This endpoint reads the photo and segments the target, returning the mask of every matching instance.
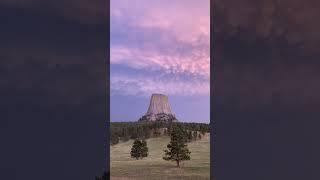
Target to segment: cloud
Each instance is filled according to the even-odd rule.
[[[168,73],[177,74],[183,74],[181,73],[191,74],[197,76],[201,76],[209,78],[210,72],[209,73],[210,67],[210,59],[204,52],[200,51],[194,51],[190,53],[184,54],[176,54],[170,55],[162,54],[158,52],[154,51],[144,51],[140,49],[136,49],[123,47],[113,47],[111,50],[111,64],[120,64],[131,67],[131,68],[140,69],[158,70],[162,70]]]
[[[146,78],[145,82],[140,76],[128,78],[125,74],[115,77],[111,74],[111,86],[116,86],[112,90],[125,93],[137,94],[138,92],[148,93],[159,90],[167,94],[182,94],[186,95],[205,94],[209,95],[210,57],[210,20],[209,1],[204,1],[200,3],[193,1],[187,1],[183,2],[178,0],[170,2],[168,1],[155,2],[147,1],[139,1],[139,7],[136,1],[111,1],[111,66],[116,65],[139,70],[142,72],[150,72],[155,75]],[[182,78],[176,77],[190,77],[200,82],[192,81],[197,86],[193,86]],[[155,72],[172,76],[164,79],[159,78]],[[127,84],[121,87],[120,83]],[[134,90],[129,88],[135,88]]]
[[[116,75],[111,77],[111,95],[118,94],[130,95],[141,96],[149,96],[153,93],[164,93],[168,95],[190,96],[195,95],[208,95],[209,93],[210,86],[208,82],[195,79],[196,80],[187,80],[185,81],[178,78],[175,79],[171,78],[168,79],[160,78],[136,76],[136,77],[121,75]]]

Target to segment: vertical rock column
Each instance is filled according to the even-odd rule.
[[[146,114],[158,114],[165,113],[163,114],[173,115],[168,99],[168,97],[162,94],[152,94],[149,107],[148,110]]]

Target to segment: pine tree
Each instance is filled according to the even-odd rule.
[[[142,140],[142,141],[138,139],[136,139],[133,144],[132,148],[131,149],[131,156],[132,158],[136,158],[138,161],[139,157],[141,159],[148,156],[148,149],[147,144],[145,140]]]
[[[198,135],[197,131],[194,131],[193,134],[193,139],[196,140],[197,140]]]
[[[127,128],[122,128],[122,139],[121,137],[122,141],[128,141],[129,139],[128,131]]]
[[[161,133],[158,128],[155,128],[153,133],[154,137],[158,137],[162,134]]]
[[[190,131],[188,131],[188,140],[189,142],[192,141],[193,135],[192,137],[192,132]]]
[[[144,140],[142,140],[141,143],[142,147],[141,145],[141,158],[149,156],[148,155],[148,151],[147,142]]]
[[[151,134],[151,131],[147,126],[144,131],[144,138],[146,139],[150,138]]]
[[[190,153],[191,153],[187,147],[187,144],[185,143],[184,134],[181,128],[182,127],[174,127],[171,134],[171,140],[169,144],[167,146],[168,149],[164,150],[165,154],[166,155],[162,158],[165,160],[170,161],[176,161],[177,165],[177,167],[180,167],[180,162],[184,160],[190,160]]]
[[[141,141],[137,139],[136,139],[133,144],[133,145],[131,149],[131,156],[132,158],[136,158],[138,160],[140,156],[141,152]]]

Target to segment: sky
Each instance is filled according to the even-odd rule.
[[[111,0],[110,25],[111,36],[110,49],[110,75],[111,121],[137,121],[147,110],[152,93],[161,93],[167,95],[173,111],[180,121],[193,122],[204,122],[208,123],[210,119],[210,17],[210,11],[209,0],[198,1],[190,0],[157,1],[141,0]]]
[[[105,64],[109,53],[107,38],[109,12],[105,0],[1,0],[0,5],[0,21],[4,24],[0,29],[0,73],[1,77],[0,86],[1,99],[0,104],[0,143],[0,179],[40,179],[44,177],[48,180],[88,180],[99,174],[105,164],[105,152],[104,147],[106,131],[105,126],[106,107],[106,79]],[[320,146],[319,142],[320,72],[319,54],[320,36],[319,10],[320,1],[314,0],[255,1],[247,0],[214,0],[212,23],[214,27],[214,61],[215,65],[214,98],[215,105],[213,109],[216,132],[215,151],[217,160],[215,172],[220,180],[244,177],[249,180],[264,179],[320,179],[318,171]],[[204,81],[181,81],[180,87],[193,85],[178,96],[174,94],[182,89],[170,86],[168,95],[174,110],[178,117],[203,111],[209,112],[209,106],[201,106],[207,101],[206,88],[201,89],[201,82],[205,82],[209,71],[204,68],[207,62],[197,61],[194,67],[168,64],[164,66],[157,65],[159,57],[165,54],[166,60],[182,57],[184,64],[190,64],[188,53],[197,56],[201,46],[208,46],[192,39],[205,30],[196,30],[192,23],[201,24],[202,13],[209,13],[208,2],[203,0],[153,1],[140,0],[125,6],[129,2],[117,0],[114,8],[119,7],[124,11],[112,12],[111,30],[117,29],[115,25],[126,27],[116,31],[118,38],[111,37],[111,51],[122,52],[116,57],[126,57],[146,52],[152,61],[145,61],[139,55],[139,61],[131,61],[127,58],[121,60],[111,59],[112,75],[119,75],[115,82],[127,80],[137,81],[136,77],[159,72],[175,72],[176,78],[185,79],[184,74]],[[111,103],[127,111],[116,114],[120,119],[131,120],[137,118],[146,111],[152,86],[138,86],[147,88],[139,89],[135,83],[126,83],[125,88],[112,89]],[[174,41],[179,41],[179,56],[176,55],[176,48]],[[159,17],[155,14],[166,9],[166,13]],[[114,15],[123,20],[114,24]],[[193,96],[185,96],[191,88]],[[163,78],[169,74],[156,73]],[[137,106],[142,109],[131,112]],[[179,13],[179,16],[164,16]],[[153,15],[146,15],[152,9]],[[160,79],[166,82],[173,82],[166,79]],[[184,33],[187,28],[191,33]],[[188,21],[177,21],[182,18]],[[142,81],[146,84],[153,81]],[[176,18],[171,23],[171,17]],[[128,88],[133,84],[135,88]]]

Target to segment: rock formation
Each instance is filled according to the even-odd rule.
[[[171,109],[168,98],[166,95],[160,94],[152,94],[148,110],[146,114],[141,118],[140,117],[139,121],[177,121],[177,120]]]

